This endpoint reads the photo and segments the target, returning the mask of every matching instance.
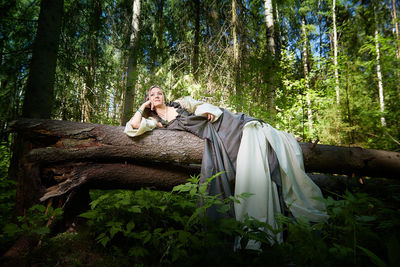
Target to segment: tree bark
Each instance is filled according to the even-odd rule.
[[[132,32],[130,38],[129,53],[127,75],[127,83],[125,88],[123,112],[121,120],[121,124],[125,124],[132,117],[133,113],[133,106],[135,94],[135,85],[137,78],[137,72],[138,44],[140,25],[139,27],[140,22],[141,6],[141,0],[134,0],[132,8],[132,15],[131,30]]]

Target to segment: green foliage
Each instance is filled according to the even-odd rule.
[[[11,221],[13,213],[13,209],[15,204],[16,190],[16,182],[8,178],[8,171],[10,156],[9,152],[9,148],[5,145],[0,145],[0,159],[1,157],[0,166],[0,219],[1,217],[0,224],[0,229],[3,229],[7,223]],[[4,251],[3,250],[11,240],[5,236],[3,232],[0,232],[0,247],[1,247],[0,251]]]
[[[231,203],[250,196],[246,194],[228,200],[222,200],[218,197],[207,195],[205,191],[206,185],[198,185],[198,178],[192,177],[186,184],[177,186],[170,192],[164,192],[142,189],[138,191],[92,192],[93,199],[90,210],[81,215],[87,222],[97,241],[109,255],[129,255],[130,261],[146,265],[160,265],[203,264],[212,262],[218,264],[252,265],[257,266],[265,265],[265,260],[275,266],[294,264],[298,266],[307,266],[368,265],[372,263],[382,266],[387,265],[395,266],[400,260],[396,252],[399,247],[400,236],[398,231],[400,222],[398,216],[400,200],[396,192],[390,200],[392,206],[386,206],[386,202],[376,199],[365,193],[353,193],[347,192],[342,196],[329,197],[324,200],[330,217],[328,221],[315,224],[301,218],[295,219],[281,215],[277,215],[278,229],[273,229],[267,224],[248,217],[242,222],[223,217],[217,220],[211,220],[205,215],[205,210],[215,204],[222,214],[229,210]],[[234,251],[233,244],[240,235],[243,249],[249,239],[260,242],[262,251],[241,249]],[[283,233],[286,240],[280,244],[274,237],[279,233]]]
[[[170,192],[162,192],[145,189],[137,191],[121,191],[102,194],[91,203],[91,209],[80,216],[88,219],[87,223],[96,234],[96,239],[102,246],[116,250],[115,246],[136,261],[146,264],[166,264],[190,262],[200,262],[210,257],[209,252],[229,246],[228,239],[232,241],[239,228],[237,222],[233,219],[224,219],[213,221],[205,214],[206,209],[213,205],[217,206],[218,210],[224,213],[230,209],[230,200],[222,200],[218,197],[213,197],[205,194],[206,184],[199,186],[197,177],[192,177],[188,183],[176,187]],[[197,205],[200,199],[203,205]]]
[[[51,220],[55,220],[60,219],[63,213],[62,208],[54,208],[50,206],[46,209],[46,207],[42,205],[36,204],[27,210],[26,215],[22,216],[18,216],[18,224],[9,223],[4,226],[2,230],[4,236],[9,237],[13,237],[21,235],[36,236],[40,238],[44,237],[50,233],[50,229],[47,223]]]

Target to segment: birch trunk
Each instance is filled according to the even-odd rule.
[[[301,31],[302,29],[303,45],[302,51],[303,63],[303,68],[304,74],[306,95],[307,109],[308,127],[310,136],[312,136],[313,132],[313,124],[312,115],[311,102],[309,94],[309,90],[310,88],[309,83],[308,62],[307,38],[305,23],[305,19],[303,16],[302,20]]]
[[[336,0],[333,0],[332,9],[333,29],[333,36],[334,56],[334,72],[335,80],[336,100],[338,106],[340,103],[340,90],[339,83],[338,64],[337,60],[338,50],[337,52],[338,44],[337,36],[336,17],[336,13],[335,9],[336,4]]]
[[[268,77],[268,90],[267,101],[268,109],[271,114],[276,114],[275,107],[275,95],[274,76],[272,72],[274,68],[274,64],[276,51],[276,47],[274,35],[275,35],[274,30],[274,26],[273,9],[272,0],[265,0],[264,5],[265,18],[266,22],[267,36],[267,45],[271,60],[271,64],[266,69]]]
[[[133,113],[133,106],[135,94],[135,85],[137,77],[137,56],[138,50],[139,28],[141,8],[141,0],[134,0],[132,10],[132,17],[131,28],[132,32],[130,36],[129,55],[128,61],[127,76],[127,82],[124,96],[125,96],[122,116],[121,123],[124,124],[132,117]]]
[[[276,51],[275,47],[274,30],[273,8],[272,4],[272,0],[265,0],[264,5],[267,33],[267,41],[268,49],[272,56],[275,56]]]
[[[379,96],[380,110],[382,114],[381,117],[381,125],[386,127],[386,123],[384,115],[383,116],[385,109],[384,104],[384,100],[383,85],[381,68],[380,61],[380,47],[379,40],[378,25],[376,13],[376,11],[374,8],[375,22],[375,38],[376,58],[376,68],[378,83]]]

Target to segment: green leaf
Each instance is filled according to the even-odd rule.
[[[128,208],[128,211],[134,213],[141,213],[142,211],[140,207],[141,206],[136,205],[134,206],[132,206]]]
[[[94,219],[98,217],[98,212],[95,210],[90,210],[88,211],[83,213],[78,216],[81,217],[88,219]]]
[[[385,267],[387,266],[386,263],[375,254],[371,251],[366,248],[360,246],[356,246],[360,249],[367,255],[374,264],[380,267]]]
[[[135,227],[135,225],[134,221],[130,221],[126,226],[127,231],[128,233],[132,231]]]
[[[110,240],[110,239],[105,233],[101,233],[96,239],[97,241],[103,245],[104,248]]]

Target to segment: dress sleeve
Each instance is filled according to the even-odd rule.
[[[206,116],[206,113],[209,113],[215,116],[215,117],[212,122],[214,122],[218,120],[218,119],[221,115],[223,113],[221,109],[214,105],[196,100],[189,96],[186,96],[179,101],[187,111],[193,113],[197,116]]]
[[[157,127],[157,123],[154,119],[150,118],[149,119],[143,118],[142,118],[140,126],[138,129],[133,128],[129,120],[126,124],[124,131],[128,136],[133,137],[138,136],[146,132],[151,131],[155,128]]]

